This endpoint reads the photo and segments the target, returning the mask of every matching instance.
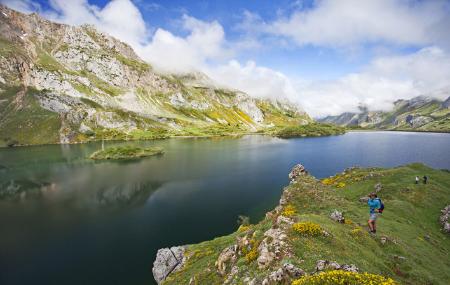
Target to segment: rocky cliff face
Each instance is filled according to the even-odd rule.
[[[288,102],[284,102],[255,99],[242,92],[217,88],[205,75],[198,73],[180,76],[161,74],[153,70],[151,65],[140,59],[128,45],[87,25],[76,27],[54,23],[42,18],[38,14],[25,15],[0,5],[0,139],[5,143],[17,144],[42,143],[64,143],[82,141],[103,137],[110,138],[149,138],[161,135],[186,135],[186,130],[210,128],[226,128],[230,130],[251,131],[277,124],[306,124],[311,120],[300,107]]]
[[[391,112],[371,111],[363,110],[359,113],[346,113],[336,116],[329,116],[319,120],[321,122],[333,123],[344,126],[348,126],[368,128],[390,129],[395,130],[408,130],[431,131],[442,131],[446,132],[450,131],[450,111],[448,106],[450,103],[450,97],[443,102],[426,96],[420,96],[407,100],[399,100],[394,103],[394,108]]]

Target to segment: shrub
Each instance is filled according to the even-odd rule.
[[[295,223],[292,227],[294,231],[304,236],[318,236],[323,234],[323,230],[320,225],[316,224],[312,222],[301,222],[299,223]]]
[[[334,270],[332,271],[322,272],[318,274],[303,277],[300,279],[293,281],[291,285],[330,285],[334,284],[357,285],[370,285],[374,284],[381,285],[395,285],[399,284],[392,279],[379,275],[367,273],[360,273],[350,272],[339,270]]]
[[[244,232],[250,229],[250,226],[248,225],[240,225],[238,229],[238,232]]]
[[[338,188],[342,188],[346,186],[347,185],[343,182],[338,182],[340,183],[337,183],[336,187]]]
[[[251,238],[250,243],[248,248],[243,248],[242,252],[245,256],[246,261],[249,263],[250,263],[258,258],[258,253],[259,255],[258,249],[260,242],[255,240],[256,239],[252,239]]]
[[[358,237],[362,237],[365,233],[365,231],[364,231],[360,228],[356,228],[350,231],[351,235],[358,238]]]
[[[294,206],[290,204],[286,206],[282,212],[282,215],[287,217],[291,217],[295,215],[296,214],[296,210]]]

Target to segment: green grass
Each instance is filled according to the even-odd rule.
[[[156,147],[144,148],[128,146],[123,147],[115,147],[107,148],[103,150],[99,150],[93,153],[90,158],[94,160],[121,160],[138,159],[151,156],[163,154],[164,152],[163,148]]]
[[[258,269],[256,262],[246,262],[244,256],[240,256],[236,264],[239,268],[236,284],[244,284],[243,279],[247,276],[258,277],[265,276],[274,269],[278,268],[283,261],[289,261],[308,272],[312,272],[317,261],[321,259],[335,261],[341,264],[356,264],[361,271],[390,277],[402,284],[429,284],[446,285],[450,279],[450,238],[440,230],[439,218],[440,210],[450,203],[450,175],[448,171],[435,170],[421,164],[413,164],[391,169],[363,169],[357,168],[323,181],[317,180],[311,176],[298,178],[298,183],[290,185],[284,189],[289,193],[288,202],[295,210],[294,218],[301,222],[309,221],[318,224],[332,236],[307,237],[299,235],[292,230],[288,230],[288,242],[292,249],[293,256],[284,258],[278,263],[273,264],[267,269]],[[236,242],[236,237],[245,233],[236,232],[230,235],[198,244],[188,245],[186,266],[182,270],[171,275],[164,284],[188,284],[191,277],[195,278],[195,284],[222,284],[225,278],[216,273],[215,261],[222,250]],[[383,187],[379,195],[387,207],[378,221],[378,232],[376,236],[372,236],[367,233],[368,206],[358,199],[372,192],[376,183],[381,183]],[[257,224],[249,226],[254,233],[253,238],[258,241],[262,240],[262,233],[272,226],[274,219],[266,218]],[[348,223],[342,224],[332,221],[329,217],[330,213],[336,209],[343,212]],[[429,178],[429,184],[414,185],[414,177],[426,174]],[[380,241],[381,236],[388,236],[388,242],[383,245]],[[339,188],[335,186],[342,181]]]
[[[337,135],[345,133],[345,128],[336,125],[319,123],[309,123],[311,124],[303,125],[291,126],[283,127],[276,129],[272,132],[272,135],[282,138],[302,137],[321,136]]]
[[[118,61],[136,71],[140,74],[144,73],[150,70],[151,70],[151,66],[148,64],[144,62],[133,59],[128,58],[123,56],[119,54],[118,54],[115,56]]]
[[[61,126],[61,120],[58,114],[49,111],[42,108],[35,97],[40,92],[29,87],[21,103],[16,103],[15,101],[21,88],[19,87],[7,87],[0,95],[0,121],[0,146],[13,145],[44,144],[42,143],[55,143],[59,142],[59,130]]]

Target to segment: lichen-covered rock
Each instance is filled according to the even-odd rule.
[[[447,205],[442,211],[441,209],[440,223],[441,223],[443,232],[450,234],[450,205]]]
[[[176,246],[178,247],[164,248],[158,250],[156,258],[153,264],[153,268],[152,270],[155,281],[159,284],[163,281],[172,273],[180,269],[183,265],[185,261],[184,254],[185,250],[185,246]]]
[[[307,175],[308,173],[304,166],[300,164],[298,164],[294,166],[289,174],[289,178],[291,182],[295,181],[295,180],[297,177]]]
[[[358,272],[359,270],[357,266],[352,264],[348,265],[347,264],[341,265],[338,263],[334,261],[323,260],[319,260],[316,264],[315,271],[318,272],[326,270],[342,270],[352,272]]]
[[[259,256],[258,256],[257,260],[259,268],[265,268],[269,266],[272,261],[280,259],[285,255],[289,255],[288,244],[286,241],[287,235],[284,230],[280,229],[281,228],[275,229],[271,228],[264,233],[264,237],[265,237],[258,247]]]
[[[288,284],[293,280],[305,275],[305,272],[301,269],[289,263],[284,263],[283,266],[274,271],[273,271],[264,279],[263,280],[261,284],[264,285],[287,284]]]
[[[227,269],[231,267],[236,261],[238,256],[238,247],[237,245],[233,245],[224,249],[220,254],[215,264],[218,270],[218,273],[225,277],[227,270]]]
[[[330,215],[330,218],[335,221],[340,223],[344,223],[345,221],[345,219],[341,211],[340,213],[338,210],[334,210]]]

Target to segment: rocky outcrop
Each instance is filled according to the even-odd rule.
[[[305,275],[305,271],[301,269],[290,263],[286,263],[276,270],[271,272],[261,283],[261,285],[266,285],[285,284],[289,284],[294,280],[300,278],[300,277]]]
[[[308,172],[303,165],[299,164],[298,164],[294,166],[289,174],[289,178],[291,182],[293,182],[297,179],[296,178],[301,176],[308,175]]]
[[[152,270],[154,278],[158,284],[165,280],[171,273],[175,272],[180,269],[183,265],[185,261],[184,254],[185,250],[185,246],[176,246],[178,247],[164,248],[158,250],[156,258],[153,264],[153,268]]]
[[[338,263],[334,261],[323,260],[319,260],[316,264],[315,271],[319,272],[327,270],[340,270],[352,272],[357,272],[360,270],[354,264],[346,265],[348,264],[341,265]]]
[[[441,211],[441,215],[439,219],[440,223],[441,223],[443,232],[450,234],[450,205],[448,205],[442,210]]]

